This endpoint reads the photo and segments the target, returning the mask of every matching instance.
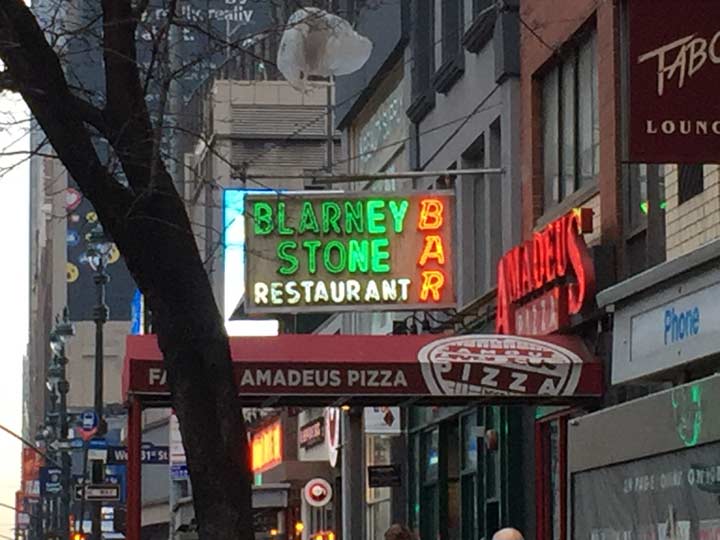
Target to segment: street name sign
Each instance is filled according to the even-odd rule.
[[[121,492],[120,485],[116,484],[90,484],[85,486],[81,485],[75,486],[73,492],[74,500],[79,501],[84,499],[86,501],[99,501],[104,502],[119,501],[121,497]]]

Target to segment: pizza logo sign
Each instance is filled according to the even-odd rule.
[[[531,338],[497,335],[451,337],[432,342],[421,349],[418,356],[425,382],[432,395],[465,396],[469,395],[484,396],[500,395],[507,396],[572,396],[577,388],[582,367],[582,359],[569,350]]]

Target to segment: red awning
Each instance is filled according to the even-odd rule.
[[[284,334],[276,337],[232,337],[230,341],[236,382],[240,395],[247,406],[266,405],[324,406],[342,402],[389,405],[406,402],[434,404],[476,401],[564,403],[601,396],[603,392],[602,365],[576,336],[546,336],[538,338],[497,335],[470,335],[447,337],[428,335],[381,336],[351,335]],[[154,335],[128,336],[123,376],[123,396],[135,395],[148,401],[169,402],[169,393],[161,353]]]

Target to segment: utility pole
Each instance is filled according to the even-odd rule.
[[[98,419],[98,430],[96,436],[103,436],[106,431],[106,424],[103,415],[103,381],[104,347],[104,325],[109,315],[109,309],[105,302],[105,294],[106,286],[110,279],[107,273],[106,268],[112,247],[112,244],[104,233],[102,226],[98,223],[89,235],[88,242],[87,256],[89,264],[95,272],[94,277],[96,292],[96,304],[93,309],[93,319],[96,327],[95,344],[94,389],[94,410]],[[101,522],[102,502],[93,502],[92,507],[92,533],[94,540],[102,540]],[[102,483],[104,475],[104,462],[100,460],[93,460],[92,465],[92,483]]]

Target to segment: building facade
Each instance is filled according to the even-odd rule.
[[[673,7],[663,2],[556,2],[551,10],[545,1],[520,2],[521,38],[523,233],[526,240],[562,215],[586,208],[593,211],[592,231],[584,235],[593,260],[596,294],[582,315],[569,318],[571,332],[582,336],[606,365],[606,395],[602,402],[565,409],[538,409],[536,431],[536,510],[537,538],[706,538],[717,532],[717,513],[709,495],[716,481],[710,459],[715,443],[709,392],[715,383],[712,366],[719,351],[712,337],[716,310],[711,306],[717,275],[718,209],[717,166],[706,163],[713,139],[698,140],[689,150],[684,139],[698,132],[675,132],[673,122],[656,131],[652,114],[670,118],[686,115],[701,126],[713,107],[692,109],[657,87],[664,79],[650,63],[654,48],[685,35],[692,26],[702,35],[702,20],[710,14],[711,5],[695,6],[685,14],[669,17]],[[706,88],[697,79],[691,85],[695,104]]]

